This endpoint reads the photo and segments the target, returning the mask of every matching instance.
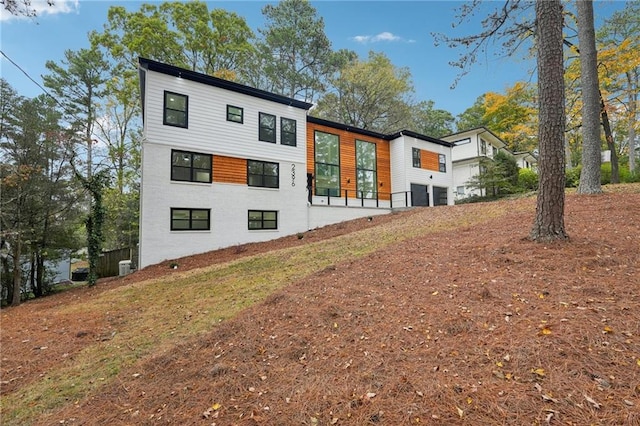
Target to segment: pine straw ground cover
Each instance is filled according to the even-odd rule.
[[[418,424],[441,425],[639,425],[640,419],[640,185],[608,186],[599,196],[567,196],[565,220],[570,240],[551,244],[532,243],[525,238],[533,221],[535,197],[490,203],[422,209],[349,222],[266,243],[247,245],[178,260],[178,270],[168,269],[169,261],[120,279],[104,280],[92,288],[78,288],[2,311],[1,415],[3,425],[215,425],[401,425]]]

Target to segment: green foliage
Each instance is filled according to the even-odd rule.
[[[317,16],[317,11],[308,0],[283,0],[275,5],[267,4],[262,10],[267,26],[259,31],[263,37],[256,45],[257,52],[252,59],[252,65],[248,70],[246,82],[252,86],[293,98],[311,102],[326,90],[327,78],[337,70],[337,58],[331,48],[331,43],[325,34],[323,18]]]
[[[481,190],[483,197],[496,198],[519,192],[518,180],[519,176],[519,170],[516,160],[510,155],[503,151],[499,151],[492,159],[483,157],[480,161],[480,173],[469,180],[466,185],[473,189]]]
[[[82,185],[89,193],[91,197],[91,205],[90,212],[86,219],[85,223],[87,232],[87,240],[89,271],[88,280],[88,285],[93,286],[97,281],[97,268],[99,256],[102,252],[102,245],[104,241],[103,227],[105,216],[105,209],[103,203],[103,193],[105,189],[109,184],[110,178],[106,170],[102,170],[87,179],[76,172],[76,177],[81,181]]]
[[[383,54],[371,51],[366,61],[356,59],[343,68],[338,75],[331,79],[331,83],[335,88],[335,92],[325,95],[318,101],[317,106],[311,113],[315,116],[369,130],[385,133],[389,133],[407,128],[412,124],[411,107],[408,101],[414,91],[409,70],[405,68],[398,68],[393,65],[388,57]]]
[[[455,118],[450,112],[440,109],[434,109],[434,101],[430,100],[417,103],[411,107],[413,123],[406,127],[419,133],[437,138],[453,133]]]
[[[577,188],[579,184],[582,167],[583,166],[579,165],[578,166],[565,170],[565,186],[572,188]]]
[[[62,114],[57,105],[51,98],[45,96],[29,99],[18,95],[5,80],[1,80],[1,104],[0,175],[2,190],[0,202],[0,228],[9,232],[2,232],[0,245],[5,249],[7,256],[2,256],[2,284],[12,296],[20,293],[25,278],[29,279],[32,294],[36,297],[44,296],[49,290],[48,279],[51,275],[47,265],[58,258],[62,249],[73,249],[79,247],[74,231],[79,215],[77,204],[78,189],[72,180],[72,174],[65,142],[66,134],[60,124]],[[27,277],[18,272],[18,268],[30,271]],[[15,270],[17,279],[12,278]]]
[[[535,191],[538,189],[539,179],[538,174],[534,171],[530,169],[523,168],[518,171],[518,188],[524,192],[531,191]]]

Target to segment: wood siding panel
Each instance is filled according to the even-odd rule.
[[[315,139],[314,135],[316,130],[337,135],[339,136],[340,150],[340,172],[341,196],[344,196],[344,190],[348,191],[349,198],[356,198],[357,179],[356,174],[355,141],[358,140],[376,144],[376,150],[377,172],[379,196],[381,200],[390,200],[391,183],[390,148],[389,141],[349,131],[339,129],[314,123],[307,122],[307,173],[315,174]],[[437,165],[437,154],[436,156],[436,167]]]
[[[213,155],[213,181],[219,183],[224,183],[247,184],[247,160],[239,158],[227,157],[225,156]]]
[[[421,150],[421,168],[434,171],[439,171],[439,154],[437,153],[425,150]]]

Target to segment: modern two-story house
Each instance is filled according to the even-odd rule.
[[[502,151],[513,157],[520,168],[536,169],[537,159],[534,155],[528,152],[513,153],[506,147],[506,143],[495,134],[485,127],[480,127],[442,137],[442,139],[453,144],[452,152],[453,162],[453,185],[455,200],[459,200],[472,196],[484,196],[483,190],[471,187],[467,184],[471,179],[481,173],[482,159],[492,159],[498,152]]]
[[[386,135],[308,116],[311,104],[151,60],[141,58],[139,65],[143,122],[139,268],[166,260],[244,243],[264,241],[355,218],[388,213],[397,208],[453,204],[452,143],[407,131]]]

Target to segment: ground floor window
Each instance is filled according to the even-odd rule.
[[[171,230],[174,231],[201,230],[210,230],[210,209],[173,208],[171,208]]]
[[[248,215],[248,230],[271,229],[277,229],[277,211],[271,211],[249,210]]]
[[[443,187],[441,187],[433,186],[433,192],[434,206],[445,205],[449,204],[448,203],[448,189]]]

